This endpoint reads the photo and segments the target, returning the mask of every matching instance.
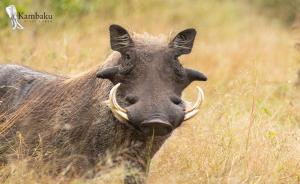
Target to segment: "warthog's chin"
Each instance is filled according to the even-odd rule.
[[[108,101],[106,101],[106,103],[111,110],[113,114],[120,122],[124,123],[128,123],[129,121],[128,114],[127,110],[120,106],[117,101],[117,91],[120,85],[120,83],[118,83],[112,88],[110,92]],[[161,134],[165,134],[169,133],[174,129],[171,123],[168,122],[163,120],[154,118],[150,120],[142,122],[142,126],[149,125],[150,123],[149,129],[148,127],[145,133],[146,133],[155,131],[154,132],[156,135]],[[196,101],[193,106],[192,106],[184,111],[184,117],[183,121],[185,121],[193,117],[199,112],[199,108],[201,105],[204,99],[204,93],[202,89],[198,86],[197,85],[198,95],[197,99]]]
[[[148,136],[154,135],[155,136],[164,136],[171,133],[174,128],[172,124],[168,122],[158,118],[153,118],[155,119],[146,120],[148,121],[143,121],[141,124],[141,129],[144,134]]]

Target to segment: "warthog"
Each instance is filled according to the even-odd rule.
[[[162,145],[174,129],[180,126],[182,122],[192,117],[196,114],[203,99],[203,91],[198,87],[199,96],[193,106],[188,106],[181,98],[182,91],[193,81],[207,81],[206,75],[194,70],[183,68],[179,61],[179,56],[190,53],[192,49],[196,33],[195,29],[187,29],[177,34],[173,40],[167,43],[158,38],[147,35],[129,34],[125,29],[118,25],[111,25],[109,29],[110,33],[110,42],[113,52],[102,67],[98,67],[76,77],[65,77],[34,71],[25,67],[14,65],[0,65],[1,126],[1,141],[0,150],[2,164],[14,158],[16,148],[21,146],[24,153],[32,158],[42,155],[43,161],[51,162],[55,167],[55,172],[60,172],[69,167],[68,172],[80,175],[92,170],[104,157],[107,153],[116,154],[115,162],[124,161],[126,170],[125,183],[144,183],[144,176],[135,173],[126,171],[135,169],[141,173],[145,173],[147,162]]]

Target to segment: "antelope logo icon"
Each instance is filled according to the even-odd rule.
[[[11,21],[12,26],[13,30],[18,29],[23,29],[24,27],[18,22],[17,13],[16,7],[14,5],[10,5],[6,7],[6,11]]]

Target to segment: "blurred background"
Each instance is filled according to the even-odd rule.
[[[80,70],[86,70],[93,64],[101,62],[109,53],[108,26],[113,23],[122,25],[132,31],[139,32],[148,32],[155,35],[164,34],[167,38],[188,27],[195,27],[198,31],[196,47],[203,47],[208,42],[215,42],[221,44],[228,41],[232,44],[239,39],[239,34],[250,41],[255,39],[255,31],[270,37],[266,29],[276,31],[285,29],[288,34],[293,34],[292,40],[297,44],[297,26],[299,22],[299,15],[300,0],[213,0],[209,1],[193,0],[184,1],[176,0],[142,0],[96,0],[92,1],[76,0],[0,0],[0,28],[1,62],[14,62],[26,65],[34,64],[36,68],[42,69],[47,65],[47,70],[64,73],[76,73]],[[21,31],[12,31],[9,19],[4,9],[11,4],[16,5],[18,12],[25,14],[44,13],[53,15],[53,21],[45,22],[41,20],[19,20],[25,29]],[[12,45],[12,39],[20,43],[16,49]],[[76,64],[75,68],[66,67],[69,64]],[[216,61],[210,61],[207,65],[214,65]],[[79,62],[83,58],[86,62]]]
[[[300,67],[300,28],[300,0],[160,0],[32,0],[0,0],[0,63],[12,63],[24,65],[39,70],[64,75],[75,75],[101,64],[110,53],[108,28],[110,24],[119,24],[131,31],[140,33],[147,32],[154,35],[165,35],[166,39],[170,39],[183,29],[193,27],[197,29],[197,36],[192,53],[180,58],[184,67],[191,67],[199,70],[208,75],[209,80],[204,83],[196,83],[205,89],[206,100],[199,114],[196,118],[182,125],[165,144],[152,161],[149,176],[149,183],[186,183],[190,184],[209,183],[300,183],[300,104],[299,89],[295,85],[299,79],[297,73]],[[57,183],[57,181],[29,171],[18,172],[17,166],[13,164],[0,168],[0,172],[10,173],[5,183],[35,183]],[[53,14],[52,22],[20,20],[24,30],[12,30],[5,8],[9,4],[14,4],[20,12],[27,14],[42,13]],[[102,177],[88,181],[77,179],[65,182],[81,183],[118,183],[122,172],[112,171]],[[185,91],[184,96],[188,99],[195,99],[194,84]]]
[[[275,32],[285,28],[291,34],[297,31],[297,26],[300,20],[299,15],[300,0],[213,0],[209,1],[193,0],[184,1],[176,0],[142,0],[96,0],[92,1],[76,0],[0,0],[0,27],[1,31],[0,38],[2,62],[15,62],[26,65],[34,63],[35,67],[43,69],[47,58],[47,70],[65,73],[77,72],[86,69],[92,64],[101,62],[109,53],[108,26],[113,23],[122,25],[132,31],[139,32],[148,32],[155,35],[162,34],[169,38],[179,31],[188,27],[195,27],[198,31],[197,47],[205,46],[206,42],[215,41],[221,44],[227,41],[234,43],[233,39],[237,40],[238,35],[242,35],[250,41],[254,39],[256,31],[270,36],[265,29],[273,29]],[[19,20],[25,29],[21,31],[12,31],[8,17],[4,9],[11,4],[16,5],[18,12],[25,14],[44,13],[53,15],[53,21],[45,22],[41,20]],[[10,42],[15,39],[21,43],[17,48],[12,48]],[[62,67],[60,65],[76,64],[78,68]],[[292,38],[296,43],[298,38],[296,32]],[[77,59],[83,59],[87,60],[83,64]],[[210,62],[207,64],[212,65],[217,63]]]
[[[229,15],[224,15],[234,17],[236,14],[244,12],[239,6],[245,6],[256,11],[260,14],[267,17],[281,22],[286,25],[292,25],[297,18],[299,10],[300,2],[299,0],[242,0],[214,0],[207,2],[203,1],[191,0],[184,2],[177,0],[168,0],[164,1],[156,0],[148,0],[144,1],[134,0],[113,0],[109,1],[101,0],[91,0],[87,1],[81,0],[34,0],[2,0],[0,5],[2,9],[11,4],[16,4],[19,12],[26,12],[36,10],[40,11],[43,10],[55,14],[57,18],[68,17],[80,17],[92,14],[96,16],[103,17],[106,19],[111,19],[123,17],[135,17],[143,14],[154,15],[159,15],[157,13],[161,11],[166,11],[167,15],[160,14],[167,17],[163,18],[171,21],[175,19],[182,19],[184,15],[193,15],[198,17],[197,20],[204,20],[206,15],[215,16],[229,11],[233,12]],[[1,13],[1,28],[7,25],[7,18],[3,10]],[[193,22],[196,18],[190,17],[185,21]],[[216,15],[210,15],[209,12],[213,13]],[[218,11],[223,10],[222,13]],[[185,10],[182,13],[181,10]]]

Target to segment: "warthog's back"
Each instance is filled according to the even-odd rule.
[[[0,109],[0,113],[8,112],[14,109],[25,100],[28,95],[30,91],[34,86],[38,86],[40,84],[45,84],[49,82],[57,79],[61,77],[45,73],[38,72],[22,66],[9,64],[4,64],[0,66],[0,104],[1,102]]]

